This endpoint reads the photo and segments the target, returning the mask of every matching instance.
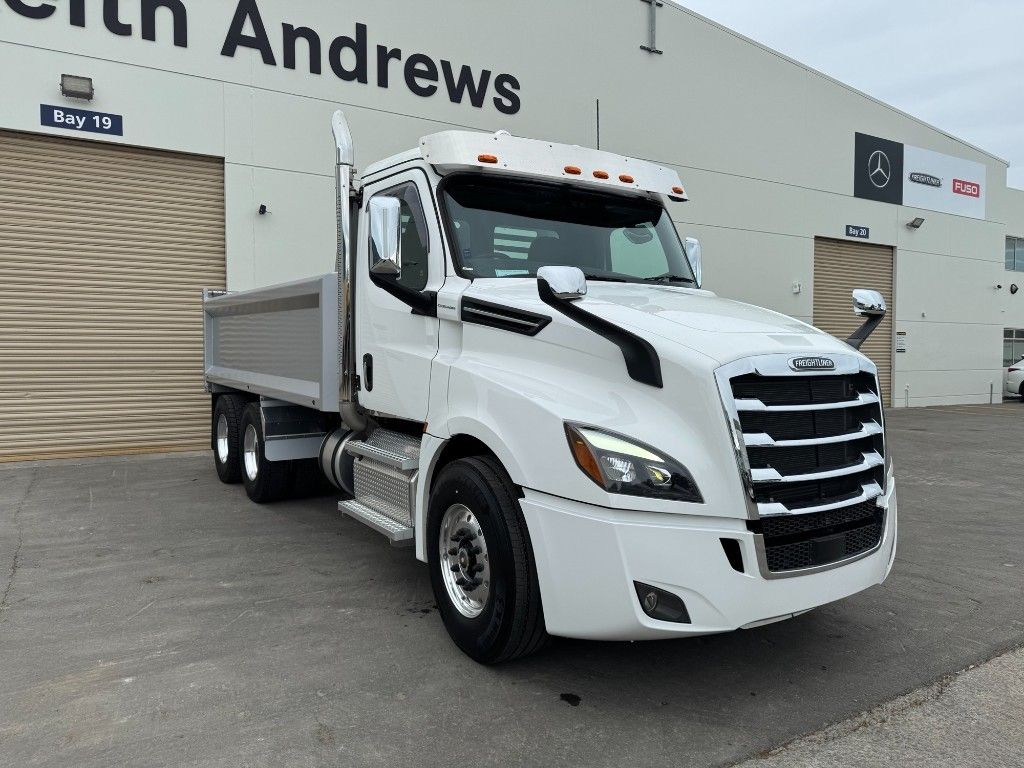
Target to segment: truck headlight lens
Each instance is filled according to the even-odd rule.
[[[618,435],[586,426],[566,424],[566,433],[572,453],[580,469],[598,485],[610,493],[698,503],[703,503],[702,497],[689,471],[677,462],[660,454],[649,447]]]

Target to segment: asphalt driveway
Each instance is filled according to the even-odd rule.
[[[393,550],[377,534],[338,514],[331,498],[306,499],[263,508],[251,505],[240,488],[220,485],[207,455],[0,466],[0,764],[14,766],[297,766],[720,765],[738,761],[1024,644],[1024,509],[1020,436],[1024,405],[893,412],[888,423],[900,482],[900,549],[894,574],[884,586],[785,623],[720,637],[649,644],[557,643],[541,656],[498,668],[480,668],[453,648],[436,614],[425,568],[406,550]]]

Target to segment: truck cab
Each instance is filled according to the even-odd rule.
[[[874,291],[856,291],[852,307],[866,322],[846,343],[782,314],[717,297],[703,288],[701,245],[679,235],[668,204],[688,199],[675,170],[602,151],[498,134],[452,131],[425,137],[418,148],[372,165],[355,180],[350,134],[338,115],[339,252],[336,274],[241,294],[211,295],[207,301],[207,386],[213,397],[212,442],[218,471],[226,482],[242,481],[258,503],[281,497],[300,470],[320,470],[344,493],[338,508],[426,562],[442,618],[456,645],[476,660],[492,664],[532,653],[553,636],[606,640],[637,640],[719,633],[782,620],[882,583],[892,567],[896,540],[896,496],[876,366],[857,349],[885,315],[884,301]]]

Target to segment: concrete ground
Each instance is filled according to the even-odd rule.
[[[312,499],[259,508],[250,504],[240,488],[219,485],[208,456],[184,456],[0,467],[0,766],[288,766],[727,765],[763,753],[1024,645],[1024,516],[1020,482],[1022,405],[1003,406],[899,411],[888,423],[900,483],[901,545],[894,574],[884,586],[778,625],[713,638],[634,645],[560,641],[541,656],[498,668],[478,667],[452,647],[436,614],[425,568],[405,550],[393,550],[375,533],[338,514],[332,499]],[[1009,694],[983,677],[978,685],[995,715],[1013,718]],[[912,748],[895,740],[885,764],[915,764],[897,751]],[[1009,765],[964,754],[962,765]]]
[[[960,768],[964,766],[998,766],[1005,768],[1024,766],[1024,650],[1017,650],[983,665],[949,677],[849,720],[781,747],[766,756],[743,763],[741,768],[846,768],[853,766],[888,768],[894,764],[907,768]]]

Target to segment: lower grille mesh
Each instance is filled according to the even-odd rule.
[[[762,519],[748,524],[752,531],[764,535],[766,560],[769,571],[776,573],[818,567],[854,557],[879,546],[884,530],[884,510],[873,501],[841,509],[818,513]]]

